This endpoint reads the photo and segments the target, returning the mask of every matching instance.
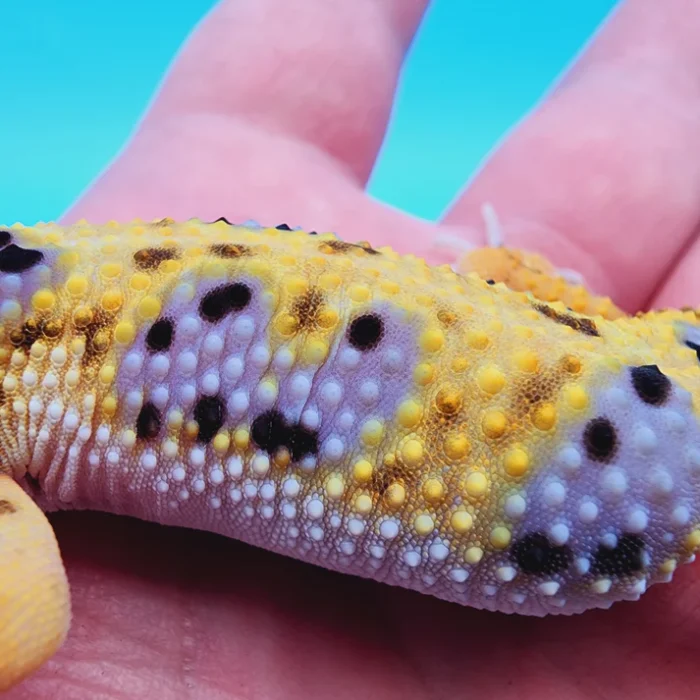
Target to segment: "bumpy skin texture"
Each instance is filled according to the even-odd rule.
[[[463,256],[456,265],[456,270],[464,275],[474,271],[482,278],[502,282],[512,290],[529,292],[536,298],[547,302],[560,301],[575,312],[592,316],[598,315],[610,320],[625,316],[624,312],[616,306],[610,298],[592,294],[583,284],[572,284],[547,260],[537,253],[508,248],[502,245],[477,248]]]
[[[671,311],[615,320],[584,316],[472,275],[466,277],[383,248],[344,243],[332,235],[216,223],[162,221],[149,223],[4,228],[0,258],[1,371],[0,464],[46,509],[90,508],[219,533],[342,572],[399,585],[470,606],[524,614],[573,613],[639,597],[649,584],[670,579],[677,564],[691,560],[700,543],[700,432],[696,409],[700,391],[694,311]]]

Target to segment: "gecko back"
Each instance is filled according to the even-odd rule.
[[[402,586],[475,607],[530,614],[569,613],[639,597],[649,584],[664,580],[700,546],[700,432],[696,407],[700,394],[700,368],[693,341],[698,318],[689,310],[630,318],[587,317],[521,293],[381,248],[343,242],[332,235],[216,223],[162,221],[148,224],[11,227],[0,232],[0,469],[12,473],[44,508],[91,508],[216,532],[328,568]]]

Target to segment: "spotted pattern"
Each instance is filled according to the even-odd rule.
[[[595,553],[591,569],[593,573],[619,577],[636,573],[642,571],[644,567],[643,558],[644,542],[639,535],[625,534],[615,540],[613,547],[602,543]]]
[[[532,614],[574,612],[640,596],[648,585],[665,580],[700,547],[700,431],[696,415],[700,367],[686,346],[695,336],[677,328],[698,323],[693,311],[664,312],[648,318],[588,319],[554,301],[543,312],[493,278],[466,277],[366,244],[346,244],[332,235],[258,226],[164,220],[123,225],[10,227],[0,258],[14,245],[37,261],[0,269],[0,464],[22,473],[56,507],[98,507],[166,523],[206,529],[343,572],[366,576],[476,607]]]
[[[137,268],[141,270],[153,270],[158,268],[164,261],[177,260],[180,256],[179,251],[171,247],[165,248],[153,247],[151,248],[144,248],[137,251],[133,254],[133,259]]]
[[[271,410],[257,416],[254,420],[251,427],[251,438],[256,445],[273,456],[281,450],[287,450],[292,460],[296,462],[309,455],[316,455],[318,451],[318,436],[316,432],[301,425],[289,425],[284,416],[279,411]]]
[[[534,307],[543,315],[557,323],[567,326],[582,334],[596,337],[600,335],[595,322],[591,319],[583,317],[579,317],[566,313],[559,312],[549,305],[545,304],[535,304]]]
[[[573,558],[571,550],[568,546],[552,544],[546,535],[542,533],[532,533],[516,542],[511,549],[511,556],[519,568],[525,573],[535,575],[552,575],[566,571],[571,564]]]

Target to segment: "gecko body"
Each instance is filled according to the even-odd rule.
[[[613,309],[588,316],[505,285],[365,244],[348,244],[331,234],[194,220],[179,223],[167,220],[149,223],[12,226],[0,231],[0,466],[44,509],[94,509],[215,532],[337,571],[401,586],[475,608],[535,615],[574,613],[637,598],[653,583],[670,580],[677,565],[692,560],[700,544],[700,378],[698,317],[691,309],[627,317]]]

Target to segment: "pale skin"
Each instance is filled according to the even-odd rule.
[[[222,2],[194,33],[183,49],[143,123],[120,156],[65,216],[63,221],[168,217],[285,222],[421,254],[434,263],[449,259],[433,242],[444,230],[477,244],[485,243],[480,207],[486,199],[496,206],[509,245],[543,252],[560,266],[579,270],[598,293],[609,294],[626,310],[700,304],[700,245],[696,225],[700,218],[699,5],[692,0],[629,0],[620,6],[582,58],[545,103],[520,125],[438,223],[420,221],[365,196],[364,188],[384,132],[402,58],[427,4],[426,0],[231,0]],[[571,618],[528,619],[473,611],[406,591],[336,575],[210,535],[88,513],[52,515],[72,587],[74,618],[69,640],[53,660],[7,698],[327,698],[557,698],[696,697],[700,615],[700,567],[682,567],[672,584],[655,588],[637,602]]]

